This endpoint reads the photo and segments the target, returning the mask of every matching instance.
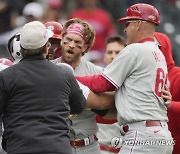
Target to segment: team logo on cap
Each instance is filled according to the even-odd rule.
[[[46,28],[52,31],[54,30],[54,26],[49,26]]]
[[[155,19],[156,21],[156,17],[153,15],[149,15],[148,17],[149,19],[154,21]]]

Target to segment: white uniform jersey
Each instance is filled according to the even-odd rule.
[[[120,127],[118,123],[116,122],[117,123],[110,124],[106,124],[98,123],[98,125],[99,131],[97,132],[98,142],[101,144],[106,145],[110,147],[112,146],[111,143],[112,138],[117,137],[121,137],[120,131]]]
[[[102,74],[105,78],[111,82],[117,89],[115,97],[115,103],[118,113],[117,119],[120,125],[124,125],[129,123],[146,120],[156,120],[167,121],[167,113],[166,108],[163,102],[164,102],[161,96],[161,89],[167,79],[167,68],[165,59],[162,53],[159,49],[155,42],[145,42],[143,43],[135,43],[127,46],[124,50],[119,53],[112,63],[107,66]]]
[[[72,124],[70,133],[70,137],[71,139],[82,138],[85,136],[93,135],[97,133],[98,128],[97,126],[95,117],[96,115],[95,113],[88,109],[85,109],[82,113],[78,114],[75,118],[72,119]],[[95,75],[100,74],[103,70],[102,68],[93,64],[88,61],[87,61],[82,58],[80,64],[75,68],[74,72],[75,76],[82,76]],[[52,62],[56,64],[60,62],[60,60],[59,58],[52,61]]]

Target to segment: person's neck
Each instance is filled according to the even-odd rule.
[[[76,67],[80,64],[81,60],[81,59],[78,60],[74,62],[69,63],[63,59],[61,57],[59,61],[61,63],[66,63],[70,65],[71,65],[71,67],[75,70]]]
[[[136,41],[138,42],[147,38],[150,38],[154,39],[154,34],[155,28],[154,24],[149,23],[151,24],[146,23],[148,24],[143,25],[138,34],[137,35],[137,40]]]
[[[138,36],[137,37],[136,42],[140,42],[142,40],[146,40],[147,39],[148,40],[153,39],[154,41],[154,33],[144,33]]]

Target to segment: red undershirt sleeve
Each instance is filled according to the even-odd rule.
[[[88,87],[89,87],[90,90],[96,93],[100,93],[108,91],[114,91],[116,89],[114,85],[107,80],[101,75],[95,75],[93,76],[85,76],[81,77],[77,76],[76,79],[80,82]]]
[[[169,106],[168,111],[178,113],[180,113],[180,102],[172,101],[170,107]]]

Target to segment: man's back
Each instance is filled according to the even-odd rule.
[[[1,80],[1,91],[4,95],[0,97],[0,100],[5,104],[1,104],[0,108],[3,113],[3,121],[5,129],[3,137],[3,147],[7,146],[7,152],[12,153],[24,153],[25,151],[31,153],[67,153],[67,154],[71,153],[68,134],[69,129],[68,120],[71,105],[72,113],[77,113],[81,112],[85,105],[85,98],[81,94],[81,90],[74,92],[73,90],[74,84],[78,84],[73,82],[73,76],[68,71],[45,60],[41,57],[32,57],[34,58],[23,59],[20,63],[15,65],[8,69],[4,70],[0,76]],[[77,102],[76,106],[74,105],[76,100]]]
[[[77,138],[96,134],[98,128],[97,127],[95,119],[95,113],[88,109],[85,109],[84,111],[79,114],[74,118],[72,119],[73,123],[71,127],[70,138],[73,139]],[[80,64],[76,67],[74,71],[75,75],[81,76],[88,75],[100,74],[101,73],[103,69],[102,68],[91,63],[82,58]],[[58,64],[60,61],[60,59],[59,58],[52,61],[54,64]]]

